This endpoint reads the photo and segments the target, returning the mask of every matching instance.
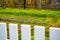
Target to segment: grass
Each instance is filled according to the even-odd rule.
[[[54,25],[55,23],[59,23],[57,24],[58,28],[60,25],[58,25],[58,24],[60,24],[60,11],[56,11],[56,10],[36,10],[36,9],[9,9],[8,7],[7,9],[0,9],[0,19],[2,18],[2,19],[13,19],[13,20],[22,20],[23,22],[14,22],[12,21],[13,23],[19,23],[19,24],[29,24],[33,26],[35,25],[41,25],[41,26],[45,26],[46,27],[46,32],[47,34],[46,34],[46,37],[45,40],[49,40],[49,38],[48,38],[48,28],[49,28],[49,26],[56,26],[56,25]],[[11,22],[11,21],[6,21],[6,20],[0,20],[0,21],[4,21],[4,22]],[[34,37],[32,32],[32,40],[34,40]]]
[[[8,14],[18,16],[26,16],[39,17],[52,17],[50,18],[60,17],[60,11],[47,10],[33,10],[35,9],[30,10],[24,9],[26,10],[22,9],[1,9],[0,12],[0,14]]]
[[[60,11],[48,10],[42,10],[30,9],[31,10],[27,9],[1,9],[0,12],[0,18],[12,19],[17,20],[22,20],[27,21],[22,23],[33,24],[38,24],[41,25],[39,24],[47,26],[51,24],[51,23],[58,22],[56,21],[60,20]],[[6,17],[6,15],[7,15],[7,16]],[[48,24],[47,25],[47,23],[48,23]]]

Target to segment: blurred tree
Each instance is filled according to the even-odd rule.
[[[6,0],[2,0],[1,6],[4,8],[6,7]]]
[[[23,7],[25,10],[26,6],[28,8],[36,8],[43,9],[47,9],[51,7],[54,8],[58,8],[59,10],[60,6],[60,0],[0,0],[0,6],[5,8],[6,7],[14,7],[18,8]],[[51,4],[51,5],[50,6],[50,4]]]
[[[34,8],[35,4],[35,0],[26,0],[26,4],[27,8]]]
[[[20,0],[18,0],[18,6],[20,9]]]
[[[1,6],[2,0],[0,0],[0,8]]]
[[[51,4],[51,0],[49,0],[49,4]]]
[[[26,0],[24,0],[24,10],[26,7]]]
[[[37,8],[37,0],[35,0],[35,8]]]
[[[49,5],[48,0],[42,0],[41,3],[41,8],[44,9],[48,9]]]
[[[14,6],[13,1],[14,0],[9,0],[8,5],[9,7],[13,7]]]

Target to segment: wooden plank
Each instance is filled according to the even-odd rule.
[[[16,24],[9,24],[9,30],[10,36],[10,40],[18,40],[18,25]]]
[[[50,40],[60,40],[60,28],[55,28],[51,27],[49,28],[50,32],[49,34],[50,36]]]
[[[7,40],[7,32],[6,23],[0,23],[0,40]]]
[[[45,40],[45,27],[41,26],[34,26],[34,39],[37,40]]]
[[[24,40],[31,40],[31,30],[30,25],[26,25],[22,24],[21,27],[21,36],[22,34],[21,39]]]

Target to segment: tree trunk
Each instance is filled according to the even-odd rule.
[[[35,8],[37,8],[37,0],[35,0]]]
[[[24,0],[24,10],[26,7],[26,0]]]

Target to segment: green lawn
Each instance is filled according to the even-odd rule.
[[[57,25],[60,24],[60,11],[52,10],[42,10],[30,9],[11,9],[7,8],[9,9],[0,9],[0,19],[4,19],[15,20],[19,21],[20,19],[20,22],[14,22],[13,20],[12,23],[25,24],[29,24],[33,26],[36,25],[41,25],[46,27],[46,40],[48,40],[48,30],[49,26],[53,25],[51,24],[59,23],[56,25],[59,26],[60,26],[60,25]],[[8,23],[12,21],[5,20],[0,20],[0,21],[4,22],[2,21],[7,22],[8,22]],[[32,40],[34,39],[34,36],[32,34]],[[22,21],[24,22],[21,22]],[[54,26],[55,26],[55,25],[54,24]],[[32,33],[33,33],[33,32],[32,31]]]
[[[37,24],[47,26],[57,22],[59,19],[60,21],[60,11],[48,10],[42,10],[30,9],[1,9],[0,12],[0,18],[11,19],[16,20],[20,20],[25,21],[20,23],[34,24]]]
[[[18,16],[26,16],[39,17],[52,17],[50,18],[60,17],[59,14],[60,16],[60,11],[48,10],[41,10],[29,9],[31,10],[27,9],[1,9],[0,12],[0,14],[6,14]]]

